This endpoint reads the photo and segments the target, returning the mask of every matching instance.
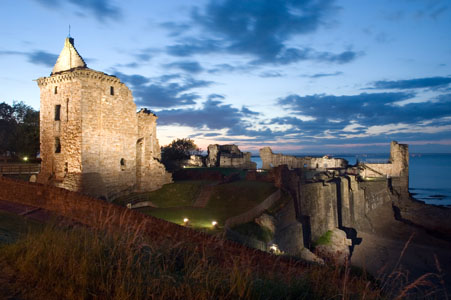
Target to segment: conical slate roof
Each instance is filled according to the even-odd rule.
[[[68,70],[75,68],[86,68],[87,66],[83,59],[76,50],[74,46],[74,39],[70,37],[66,38],[64,47],[60,54],[52,71],[52,74]]]

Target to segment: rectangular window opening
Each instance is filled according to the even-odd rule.
[[[61,153],[61,147],[60,140],[57,136],[55,139],[55,153]]]
[[[114,95],[114,87],[112,86],[110,86],[110,95]]]
[[[54,89],[54,94],[57,94],[57,86],[55,86]]]
[[[60,121],[61,105],[55,105],[55,113],[54,120],[56,121]]]
[[[69,111],[69,100],[67,97],[66,102],[66,121],[68,121]]]

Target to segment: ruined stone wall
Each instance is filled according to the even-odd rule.
[[[136,152],[133,146],[136,142],[137,129],[136,106],[133,101],[131,91],[115,77],[106,75],[100,72],[89,70],[83,70],[79,75],[82,86],[81,94],[82,100],[81,107],[82,129],[82,174],[89,174],[83,176],[83,192],[94,190],[98,184],[105,186],[108,192],[106,196],[110,197],[125,190],[131,191],[136,181],[136,166],[135,162]]]
[[[363,164],[363,170],[360,171],[360,175],[365,178],[379,178],[381,177],[392,178],[393,187],[396,192],[400,194],[408,195],[409,179],[409,153],[407,144],[399,144],[395,141],[392,141],[390,147],[390,161],[386,164]]]
[[[256,169],[256,163],[251,161],[251,152],[241,152],[237,145],[222,145],[214,144],[208,146],[208,155],[206,161],[206,166],[209,167],[239,168],[246,169]]]
[[[337,196],[337,191],[335,183],[328,183],[319,182],[303,185],[301,186],[300,193],[300,211],[303,217],[309,219],[312,240],[316,240],[327,231],[338,227]]]
[[[316,169],[341,168],[347,168],[348,163],[345,159],[337,158],[330,158],[326,156],[321,158],[313,157],[297,157],[288,155],[278,154],[273,153],[270,147],[265,147],[260,150],[260,156],[262,160],[262,169],[270,170],[273,167],[275,167],[282,165],[287,165],[291,169],[299,168]]]
[[[361,174],[364,177],[382,177],[380,176],[397,177],[408,176],[409,156],[408,145],[403,144],[399,144],[395,141],[392,141],[390,147],[390,159],[388,163],[384,164],[378,164],[364,163],[365,168]]]
[[[74,191],[79,191],[92,196],[112,199],[121,194],[135,190],[154,190],[173,180],[159,161],[161,157],[160,149],[156,135],[156,115],[144,113],[137,114],[131,91],[116,77],[85,68],[66,71],[44,78],[37,79],[41,91],[41,147],[42,167],[38,182],[49,183]],[[60,153],[56,153],[55,139],[59,139]],[[57,104],[59,113],[55,118]]]
[[[155,190],[168,183],[172,182],[172,175],[166,171],[164,165],[160,163],[161,155],[161,151],[156,134],[156,123],[157,117],[152,113],[146,110],[142,110],[137,114],[138,126],[138,138],[136,144],[136,168],[137,190],[140,191],[150,191]]]

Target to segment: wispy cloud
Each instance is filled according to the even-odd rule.
[[[374,82],[373,87],[375,89],[406,89],[429,88],[434,88],[445,87],[451,83],[451,77],[442,77],[436,76],[438,77],[433,77],[417,78],[405,80],[387,81],[378,81]]]
[[[50,9],[65,9],[65,5],[69,3],[75,6],[80,10],[78,13],[85,14],[90,14],[94,16],[98,21],[103,22],[108,20],[113,21],[117,21],[122,18],[122,14],[119,8],[111,4],[111,1],[105,0],[34,0]]]
[[[58,55],[46,52],[46,51],[39,50],[36,50],[28,52],[14,51],[0,51],[0,56],[15,55],[23,56],[27,58],[28,62],[38,65],[43,65],[49,67],[53,67],[57,61]]]
[[[200,97],[197,93],[196,93],[191,90],[198,88],[206,87],[212,84],[214,82],[195,79],[187,75],[184,76],[180,74],[167,75],[154,78],[150,78],[140,75],[129,75],[119,72],[115,72],[115,76],[119,77],[122,81],[130,85],[136,100],[137,105],[147,107],[165,108],[195,104]]]

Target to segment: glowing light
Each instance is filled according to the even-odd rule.
[[[24,157],[23,158],[24,161],[28,161],[28,157],[26,156]]]
[[[189,219],[188,218],[184,218],[183,221],[184,225],[187,225],[189,223]]]
[[[270,251],[268,252],[270,252],[277,255],[282,254],[282,251],[279,249],[277,244],[272,244],[269,248]]]
[[[217,221],[212,221],[212,226],[215,227],[217,226]]]

